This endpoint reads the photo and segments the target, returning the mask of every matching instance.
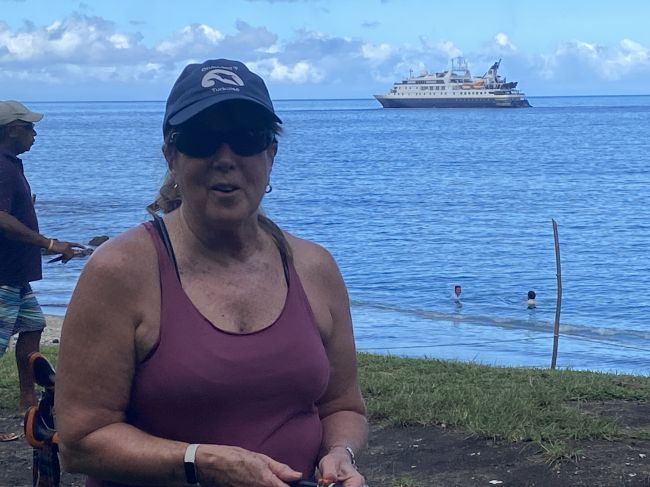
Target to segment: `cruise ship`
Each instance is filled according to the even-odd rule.
[[[506,78],[498,75],[501,59],[493,64],[483,76],[475,77],[471,75],[466,62],[461,56],[451,60],[451,69],[440,73],[429,73],[425,72],[418,76],[412,76],[412,72],[408,78],[395,83],[389,92],[384,95],[374,95],[384,108],[498,108],[531,107],[524,93],[516,89],[518,82],[507,82]]]

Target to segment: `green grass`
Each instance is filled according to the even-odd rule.
[[[474,364],[436,360],[412,359],[359,353],[359,367],[360,379],[371,422],[395,425],[449,425],[482,437],[515,441],[533,441],[538,443],[551,461],[576,458],[580,452],[569,446],[574,440],[593,438],[616,439],[626,437],[649,438],[650,432],[644,430],[624,429],[613,420],[585,412],[581,405],[591,401],[611,400],[650,401],[650,378],[646,377],[577,371],[518,368],[500,368]],[[12,354],[6,354],[0,361],[0,409],[16,409],[18,401],[16,368]],[[46,347],[42,352],[56,364],[58,348]]]
[[[519,368],[500,368],[466,363],[359,354],[360,379],[371,420],[394,425],[447,425],[457,427],[482,437],[520,441],[534,441],[546,446],[550,450],[561,450],[563,440],[574,440],[590,438],[617,438],[629,435],[613,420],[581,412],[580,404],[590,401],[618,399],[636,401],[650,399],[650,378],[590,372]]]
[[[0,360],[0,409],[13,411],[18,409],[19,400],[18,385],[18,379],[14,351],[5,353]],[[58,356],[58,347],[44,347],[41,351],[54,365]]]

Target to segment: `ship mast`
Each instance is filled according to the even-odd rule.
[[[452,73],[462,72],[463,76],[467,76],[468,72],[468,66],[466,60],[462,57],[458,56],[460,57],[452,58],[451,63],[452,64],[451,69]]]

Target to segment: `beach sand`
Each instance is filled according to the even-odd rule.
[[[64,317],[63,316],[49,315],[45,315],[46,321],[46,325],[41,338],[41,345],[46,346],[57,345],[60,339],[62,326]],[[14,350],[17,337],[15,334],[9,344],[8,350]]]
[[[43,332],[41,340],[41,345],[48,345],[57,344],[60,338],[63,321],[63,316],[46,315],[46,321],[47,325]]]

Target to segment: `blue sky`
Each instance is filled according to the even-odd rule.
[[[266,79],[273,98],[365,98],[387,91],[393,82],[413,72],[444,70],[454,56],[465,56],[474,74],[482,74],[495,60],[502,58],[501,73],[531,96],[556,95],[650,94],[650,0],[539,1],[511,0],[437,2],[432,0],[199,0],[174,1],[112,0],[0,0],[0,98],[32,101],[83,100],[163,100],[185,63],[220,57],[242,60]]]

